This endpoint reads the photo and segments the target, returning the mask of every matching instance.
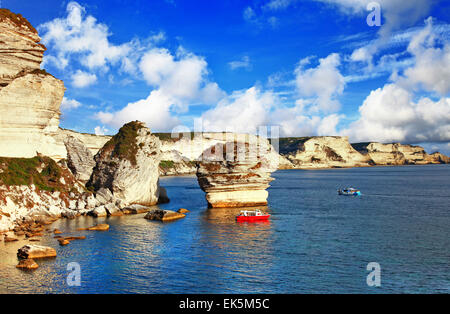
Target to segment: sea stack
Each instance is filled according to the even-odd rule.
[[[87,186],[97,192],[103,189],[107,189],[112,192],[114,197],[122,201],[122,205],[138,204],[148,206],[157,204],[161,196],[166,197],[163,189],[159,187],[160,140],[152,134],[149,128],[147,128],[143,122],[135,121],[124,125],[115,136],[111,138],[97,154],[95,157],[96,164]]]
[[[236,141],[224,143],[219,143],[207,150],[201,155],[197,170],[197,176],[200,187],[206,193],[206,197],[209,207],[216,208],[247,207],[267,205],[268,192],[266,190],[273,179],[270,174],[276,170],[278,161],[273,158],[272,147],[267,140],[261,138],[249,137],[258,139],[255,141]]]

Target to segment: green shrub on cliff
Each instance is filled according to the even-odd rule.
[[[60,181],[62,174],[61,168],[57,165],[55,161],[48,157],[37,156],[32,158],[8,158],[0,157],[0,184],[8,186],[17,186],[24,185],[28,186],[34,184],[39,190],[50,191],[62,191],[66,188]]]
[[[144,127],[142,124],[137,121],[132,122],[128,123],[121,127],[118,133],[109,140],[104,146],[100,152],[102,154],[106,154],[111,153],[111,156],[121,159],[125,159],[130,161],[132,165],[136,165],[136,155],[138,150],[138,146],[136,142],[136,138],[140,129]]]
[[[174,163],[173,161],[163,160],[160,163],[160,168],[165,169],[170,169],[174,167]]]

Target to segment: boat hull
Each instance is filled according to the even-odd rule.
[[[266,221],[269,219],[270,215],[268,214],[269,215],[255,216],[237,216],[236,219],[239,222],[253,222],[262,221]]]

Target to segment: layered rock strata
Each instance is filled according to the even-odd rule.
[[[232,207],[244,207],[266,205],[268,196],[267,188],[272,180],[271,173],[276,170],[278,164],[271,158],[271,146],[267,140],[261,140],[254,142],[230,142],[223,144],[220,143],[203,152],[201,159],[198,163],[197,174],[198,181],[201,188],[206,193],[206,197],[209,207],[217,208]]]
[[[15,157],[31,157],[36,156],[36,152],[49,155],[58,150],[56,141],[54,137],[58,129],[60,113],[60,106],[65,89],[62,81],[55,78],[40,68],[45,47],[39,43],[40,39],[36,30],[22,17],[13,13],[6,9],[0,9],[0,142],[0,156]]]
[[[418,165],[433,164],[448,163],[450,162],[450,158],[439,153],[427,154],[423,148],[419,146],[407,145],[396,143],[392,144],[370,143],[360,143],[356,144],[353,144],[361,153],[373,160],[376,165]]]
[[[369,156],[364,156],[353,148],[350,144],[347,137],[314,137],[310,138],[288,139],[283,139],[282,152],[286,154],[286,158],[291,162],[294,168],[312,169],[317,168],[355,167],[370,166],[374,164]]]

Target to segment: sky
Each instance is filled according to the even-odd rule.
[[[397,142],[422,145],[430,152],[438,150],[450,155],[450,1],[428,0],[322,0],[135,0],[64,1],[46,0],[1,0],[1,6],[24,16],[36,27],[47,49],[42,67],[65,83],[66,91],[62,105],[61,127],[87,133],[114,134],[124,123],[134,120],[144,121],[155,132],[195,130],[245,132],[256,133],[261,126],[277,126],[281,137],[293,136],[334,135],[348,136],[351,142],[377,141],[386,143]]]

